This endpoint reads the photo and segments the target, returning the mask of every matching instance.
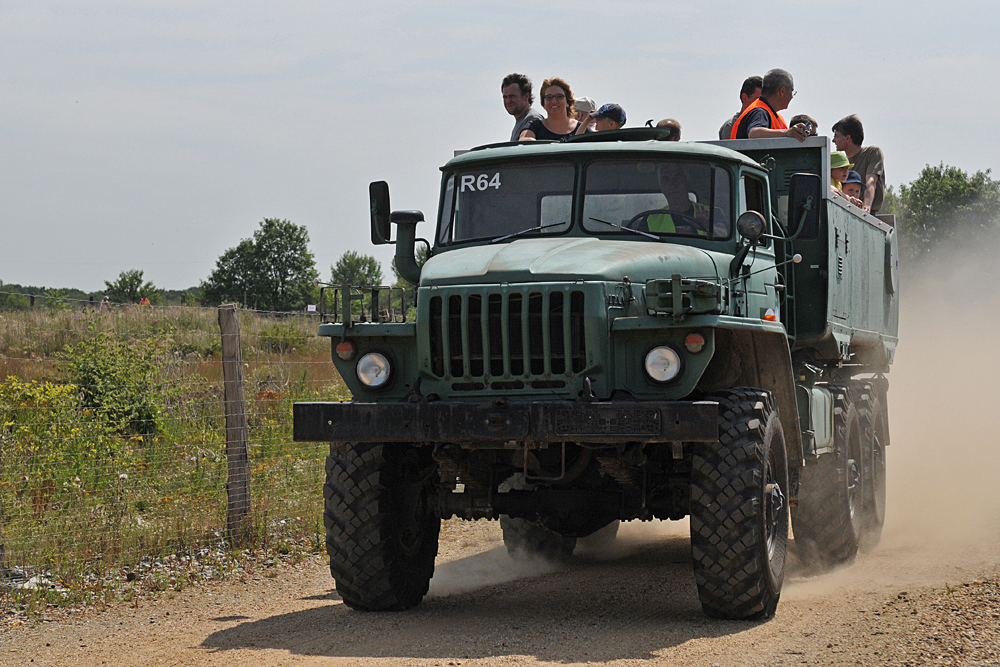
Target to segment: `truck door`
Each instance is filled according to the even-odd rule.
[[[775,289],[776,271],[760,271],[766,266],[765,262],[774,265],[774,246],[770,240],[765,240],[765,244],[753,250],[754,263],[751,269],[752,275],[744,279],[744,288],[746,296],[745,312],[749,318],[781,320],[779,296]],[[766,219],[770,219],[767,197],[767,188],[764,179],[751,173],[742,173],[740,178],[738,215],[750,210],[761,213]]]

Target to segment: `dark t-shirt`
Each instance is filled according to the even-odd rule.
[[[761,127],[767,129],[772,129],[770,116],[766,110],[761,108],[756,108],[747,113],[740,122],[736,137],[738,139],[747,139],[751,128]],[[767,105],[767,102],[761,98],[761,102]],[[778,112],[774,112],[776,117]]]
[[[524,128],[533,132],[537,140],[552,140],[557,141],[574,136],[578,125],[574,125],[573,130],[566,134],[560,134],[552,132],[545,127],[542,119],[535,119]],[[592,129],[588,126],[588,130]]]

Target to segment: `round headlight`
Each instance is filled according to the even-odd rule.
[[[377,388],[382,386],[388,381],[390,374],[390,365],[387,358],[382,354],[375,352],[371,352],[366,354],[359,359],[356,369],[357,375],[360,381],[367,386],[373,388]]]
[[[674,379],[679,373],[681,369],[681,360],[679,355],[673,348],[666,346],[658,346],[649,351],[645,358],[645,369],[650,378],[657,382],[668,382]]]

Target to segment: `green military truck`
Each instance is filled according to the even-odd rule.
[[[330,286],[324,291],[320,335],[332,338],[333,361],[354,397],[348,402],[297,403],[294,407],[294,439],[331,442],[324,489],[328,554],[339,595],[353,609],[402,610],[420,603],[432,576],[442,518],[499,519],[510,554],[569,559],[578,540],[613,539],[619,521],[690,518],[694,576],[705,613],[720,618],[768,618],[780,596],[791,524],[800,558],[816,569],[851,562],[858,549],[878,542],[885,514],[888,372],[897,342],[898,302],[897,244],[892,221],[870,216],[829,191],[829,141],[825,138],[669,143],[656,128],[593,133],[567,141],[489,145],[461,154],[444,165],[438,216],[426,263],[415,262],[417,211],[390,211],[387,184],[370,186],[373,243],[396,243],[395,268],[418,289],[404,293],[385,287]]]

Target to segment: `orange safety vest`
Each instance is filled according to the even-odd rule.
[[[770,129],[787,129],[788,127],[784,119],[780,114],[775,112],[761,99],[757,99],[744,111],[740,115],[734,123],[730,135],[730,139],[736,139],[739,126],[742,121],[747,114],[754,109],[761,108],[766,110],[770,118]]]

